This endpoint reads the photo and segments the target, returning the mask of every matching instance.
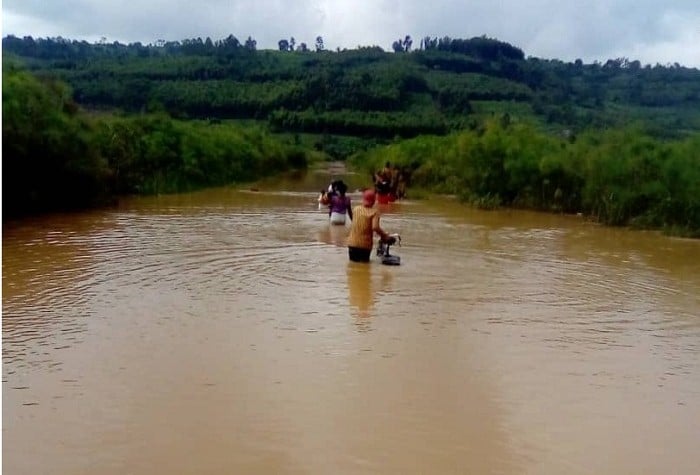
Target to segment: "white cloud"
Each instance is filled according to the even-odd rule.
[[[627,49],[618,49],[616,57],[627,57],[631,59],[638,59],[643,64],[662,64],[675,63],[700,67],[700,13],[695,15],[681,15],[674,12],[670,12],[663,15],[659,21],[667,27],[664,31],[673,32],[660,39],[646,43],[638,43]]]

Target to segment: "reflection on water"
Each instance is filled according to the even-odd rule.
[[[350,262],[348,260],[347,271],[348,299],[350,308],[357,321],[358,329],[367,330],[370,328],[370,317],[372,317],[376,301],[391,288],[392,272],[386,269],[382,269],[378,262],[374,265],[362,263]]]
[[[341,247],[346,247],[346,241],[349,230],[349,224],[344,226],[342,225],[336,225],[329,224],[320,226],[318,233],[318,240],[323,243]]]
[[[347,266],[347,275],[349,299],[349,304],[351,308],[356,310],[356,314],[361,320],[371,316],[370,311],[374,305],[375,297],[372,287],[371,265],[367,265],[362,263],[349,262]]]
[[[3,465],[7,473],[329,473],[471,473],[695,473],[700,460],[696,448],[700,417],[700,242],[597,226],[577,218],[510,211],[480,212],[449,202],[403,202],[384,207],[383,228],[402,234],[401,267],[349,262],[345,245],[348,226],[330,226],[326,213],[317,209],[316,194],[330,176],[319,174],[258,186],[259,191],[225,188],[190,194],[126,200],[118,209],[72,215],[57,215],[6,225],[3,230]],[[347,175],[351,190],[363,186]]]

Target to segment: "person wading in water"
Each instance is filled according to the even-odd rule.
[[[337,183],[336,189],[337,193],[331,196],[329,205],[330,211],[330,224],[344,225],[346,221],[346,214],[350,220],[353,220],[353,212],[350,198],[346,196],[347,186],[342,180]]]
[[[392,245],[396,242],[396,238],[392,237],[381,228],[380,223],[380,214],[378,210],[373,208],[376,198],[376,192],[370,189],[363,192],[363,198],[362,205],[355,207],[352,212],[352,225],[347,241],[350,260],[356,262],[369,262],[373,244],[373,237],[375,233],[379,235],[382,241]]]

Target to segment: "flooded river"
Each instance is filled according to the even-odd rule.
[[[329,227],[315,195],[330,177],[315,172],[299,179],[260,185],[258,191],[225,188],[184,195],[129,199],[113,209],[38,218],[4,226],[2,244],[3,468],[7,474],[274,474],[381,473],[620,474],[694,474],[700,463],[700,242],[599,226],[576,217],[509,211],[481,212],[447,200],[407,201],[385,207],[382,220],[385,230],[403,235],[400,267],[348,263],[344,227]]]

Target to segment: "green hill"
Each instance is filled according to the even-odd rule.
[[[393,53],[374,46],[340,51],[292,49],[288,41],[280,41],[280,50],[257,50],[253,39],[242,42],[232,36],[220,41],[194,39],[149,45],[98,44],[54,38],[42,39],[3,37],[3,55],[17,57],[36,75],[64,80],[72,88],[74,101],[86,108],[136,112],[155,107],[163,108],[174,117],[219,120],[251,120],[267,122],[275,132],[315,135],[314,145],[340,158],[361,146],[425,134],[443,134],[475,126],[484,118],[495,115],[536,123],[545,130],[573,134],[587,129],[622,126],[639,121],[660,137],[678,137],[700,129],[700,71],[678,65],[645,65],[622,58],[591,64],[526,57],[522,50],[505,42],[483,37],[469,39],[423,38],[414,50],[410,38],[395,42]],[[347,147],[333,147],[332,136],[362,138]]]

